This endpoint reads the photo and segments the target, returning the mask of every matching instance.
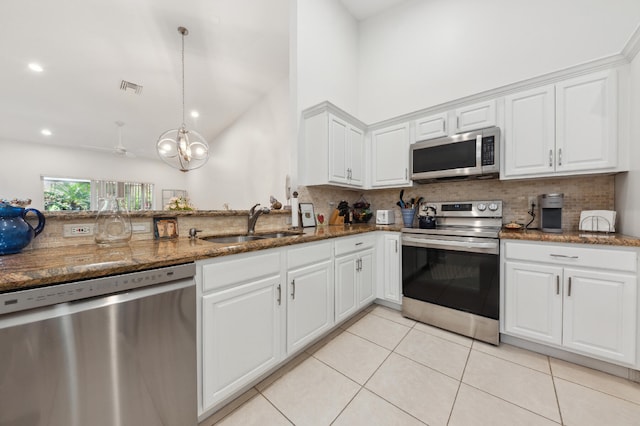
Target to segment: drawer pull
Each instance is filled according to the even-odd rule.
[[[559,275],[557,275],[556,278],[556,295],[559,295],[560,293],[560,284]]]
[[[359,242],[354,245],[359,246],[363,244],[363,242]]]
[[[277,299],[278,305],[281,305],[281,285],[280,283],[277,287],[278,293],[278,297]]]
[[[571,295],[571,288],[572,280],[570,276],[568,279],[568,291],[567,296],[570,297]]]
[[[295,300],[295,280],[296,279],[292,280],[291,284],[292,288],[292,294],[291,292],[292,300]]]
[[[580,257],[573,255],[573,256],[558,254],[550,254],[551,257],[563,258],[572,259],[577,259]]]

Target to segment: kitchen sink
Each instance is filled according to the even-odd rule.
[[[217,243],[239,243],[260,240],[275,238],[281,238],[300,235],[302,235],[297,232],[282,231],[265,234],[253,235],[220,236],[216,237],[217,236],[205,237],[200,239],[210,242]]]
[[[265,239],[270,238],[280,238],[294,236],[302,235],[302,234],[298,232],[281,231],[279,232],[256,235],[256,237],[265,238]]]
[[[265,239],[259,236],[249,235],[238,235],[236,236],[231,236],[209,237],[202,238],[202,239],[209,242],[218,243],[239,243]]]

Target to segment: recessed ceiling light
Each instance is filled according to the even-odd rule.
[[[35,72],[43,72],[44,69],[43,68],[40,64],[36,63],[29,63],[28,66],[29,69]]]
[[[41,132],[41,134],[47,136],[51,136],[52,134],[52,132],[48,129],[42,129]]]
[[[199,116],[199,112],[195,110],[191,111],[191,117],[196,118],[200,117]]]

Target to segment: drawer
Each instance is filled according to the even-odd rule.
[[[335,241],[335,256],[339,256],[369,248],[373,247],[375,244],[375,236],[370,234],[364,234],[356,236],[341,238]]]
[[[317,263],[331,259],[331,242],[323,242],[321,243],[310,243],[299,246],[295,246],[295,248],[290,248],[287,253],[287,270],[296,269],[311,264]]]
[[[620,249],[587,247],[576,245],[560,245],[506,242],[504,246],[504,256],[509,259],[556,264],[566,266],[578,266],[592,268],[610,269],[620,271],[637,272],[637,252],[632,250],[624,250]]]
[[[280,251],[262,254],[250,253],[237,258],[233,256],[217,259],[212,263],[206,264],[202,266],[203,286],[203,292],[240,284],[258,279],[264,277],[279,275],[281,266],[280,261],[281,256]]]

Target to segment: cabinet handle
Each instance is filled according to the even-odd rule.
[[[442,120],[442,132],[445,133],[446,133],[446,124],[445,120]]]
[[[562,164],[562,150],[560,147],[558,150],[558,165],[561,166]]]
[[[395,252],[398,253],[398,242],[399,241],[395,240]]]
[[[364,242],[359,242],[354,245],[358,246],[364,244],[362,243]]]
[[[571,288],[572,280],[570,276],[568,279],[568,292],[567,296],[570,297],[571,295]]]
[[[556,278],[556,295],[559,295],[560,293],[560,284],[559,275],[557,275]]]
[[[459,116],[456,116],[456,129],[458,130],[460,129],[459,120]]]
[[[278,293],[278,297],[277,299],[278,305],[281,305],[281,285],[280,283],[277,287]]]
[[[580,257],[578,256],[573,256],[558,254],[550,254],[551,257],[564,258],[573,259],[577,259]]]
[[[295,300],[295,278],[291,283],[292,287],[292,291],[291,296],[292,296],[292,300]]]
[[[553,151],[551,148],[549,151],[549,167],[552,167],[553,165]]]
[[[359,265],[359,269],[357,270],[362,271],[362,259],[361,257],[358,261]]]

